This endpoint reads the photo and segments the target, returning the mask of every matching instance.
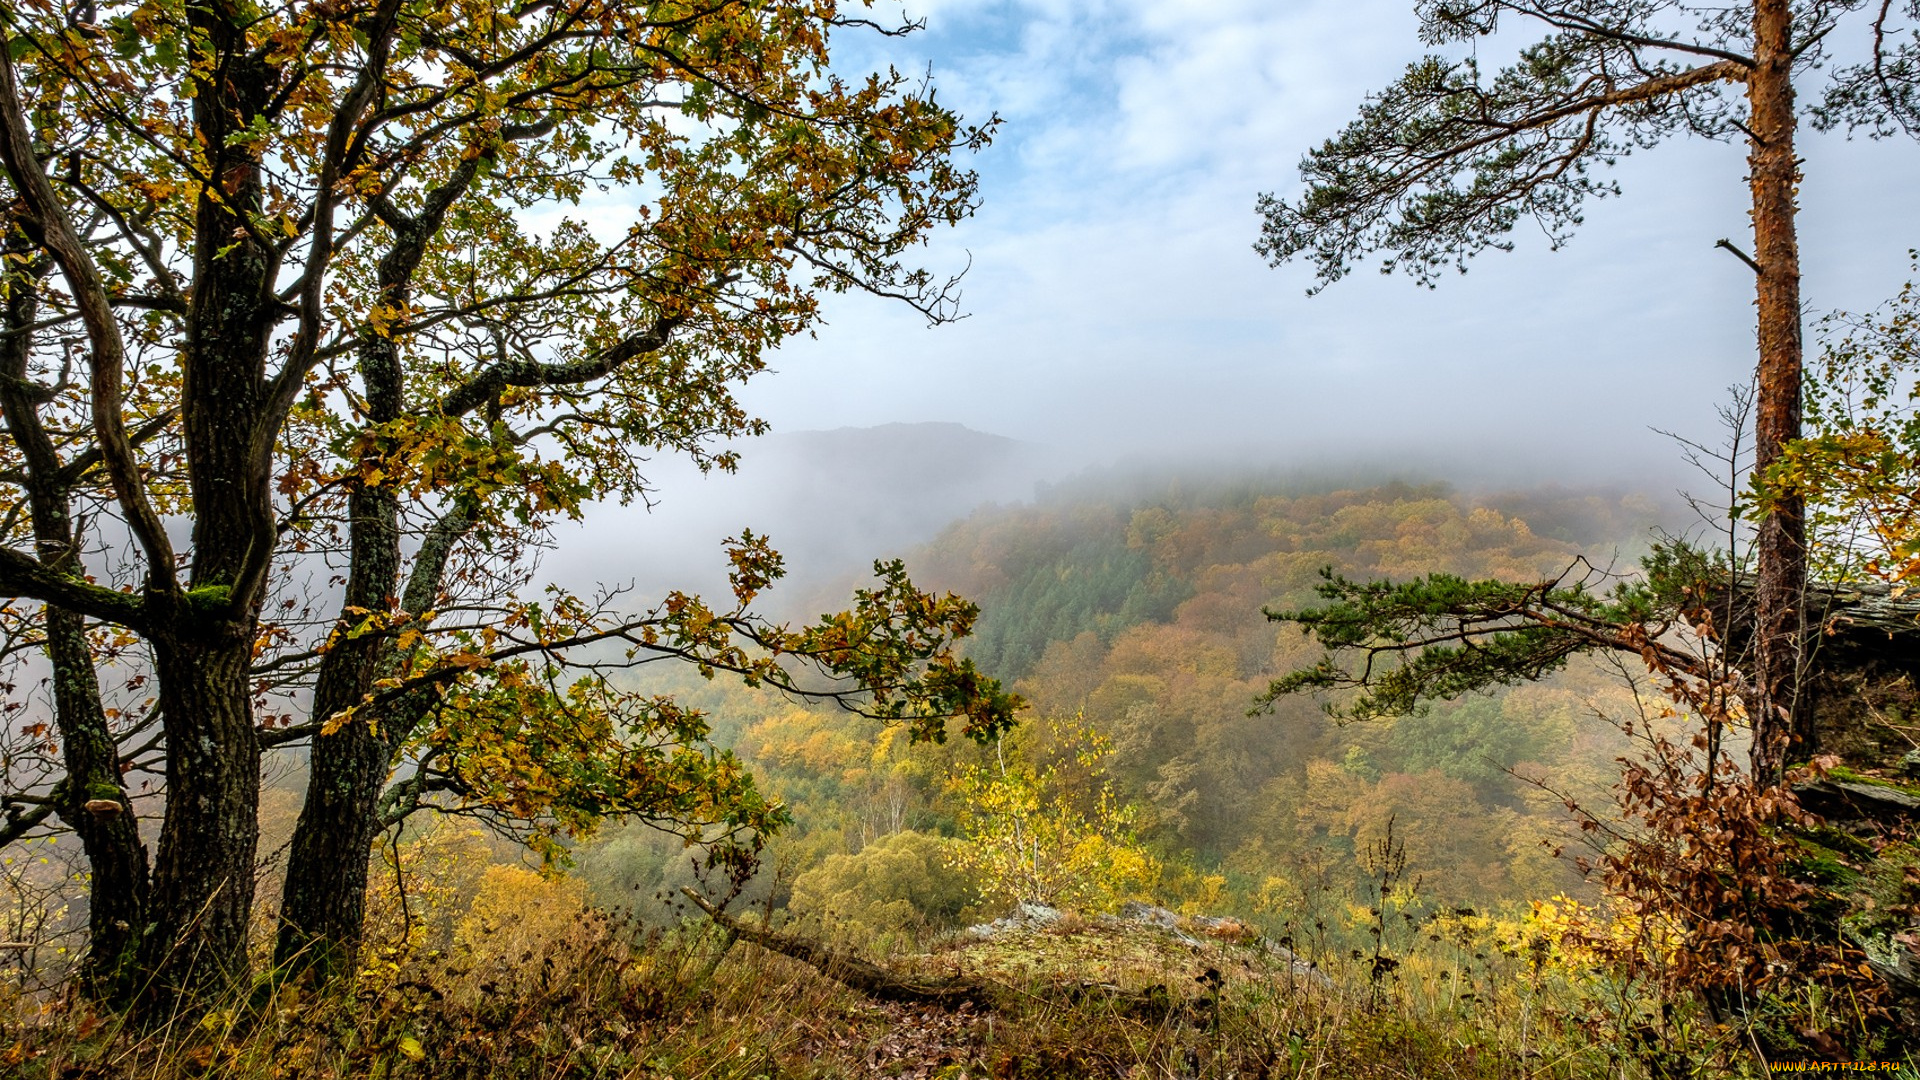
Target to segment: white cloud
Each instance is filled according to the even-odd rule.
[[[1167,453],[1241,443],[1293,449],[1337,443],[1431,455],[1435,446],[1536,468],[1631,469],[1670,454],[1650,424],[1707,434],[1721,388],[1742,378],[1751,362],[1750,277],[1712,241],[1746,231],[1742,150],[1705,143],[1665,145],[1632,158],[1618,171],[1627,197],[1596,204],[1568,250],[1551,254],[1538,236],[1518,235],[1519,252],[1488,255],[1434,292],[1363,273],[1308,301],[1306,268],[1267,269],[1253,253],[1256,192],[1292,190],[1299,153],[1338,130],[1361,100],[1420,53],[1408,0],[1272,4],[1240,0],[942,0],[911,5],[931,26],[892,54],[904,70],[931,58],[942,97],[976,118],[998,110],[1009,122],[1001,141],[980,159],[985,205],[977,221],[935,242],[928,259],[948,267],[972,257],[967,322],[927,332],[912,315],[857,297],[831,303],[819,340],[789,346],[747,398],[785,430],[935,418],[1095,453]],[[1806,295],[1813,306],[1869,305],[1904,281],[1906,248],[1920,243],[1920,208],[1903,191],[1920,158],[1913,146],[1806,139]]]

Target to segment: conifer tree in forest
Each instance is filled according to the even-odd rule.
[[[891,72],[847,79],[828,62],[836,35],[896,31],[812,0],[454,0],[20,0],[0,10],[0,279],[6,324],[0,335],[1,594],[31,603],[24,640],[51,665],[58,783],[6,793],[5,841],[59,819],[78,832],[93,870],[89,985],[158,1016],[231,989],[245,973],[256,869],[262,752],[304,745],[312,778],[288,856],[277,960],[340,971],[358,942],[371,841],[424,807],[486,815],[555,855],[562,838],[606,816],[640,816],[715,843],[716,857],[742,862],[781,817],[729,755],[709,749],[699,713],[623,689],[607,669],[664,659],[850,705],[940,739],[952,717],[981,739],[1009,724],[1016,701],[951,652],[977,612],[960,598],[922,593],[891,563],[845,613],[798,629],[761,619],[751,604],[781,569],[765,539],[743,533],[731,547],[733,598],[521,595],[547,527],[603,500],[645,497],[648,457],[669,453],[730,469],[722,439],[762,429],[733,396],[773,347],[815,324],[822,295],[859,289],[910,304],[935,323],[953,317],[954,284],[910,263],[910,250],[975,207],[976,178],[956,160],[988,141],[917,84]],[[164,772],[164,819],[149,863],[128,787],[147,770]]]
[[[1920,134],[1920,3],[1889,0],[1761,0],[1730,6],[1663,0],[1419,0],[1421,38],[1429,46],[1476,42],[1520,24],[1544,33],[1509,66],[1487,76],[1474,58],[1424,57],[1361,107],[1360,116],[1301,163],[1306,190],[1291,202],[1265,194],[1258,205],[1265,221],[1257,249],[1277,265],[1302,254],[1312,259],[1322,288],[1374,252],[1386,252],[1382,271],[1402,271],[1425,285],[1485,248],[1510,248],[1509,233],[1522,222],[1536,223],[1558,246],[1578,223],[1584,200],[1617,192],[1598,170],[1678,133],[1746,142],[1753,230],[1751,255],[1722,240],[1755,274],[1758,354],[1754,421],[1756,469],[1765,472],[1802,433],[1802,332],[1796,202],[1800,166],[1794,142],[1803,113],[1818,127],[1862,129],[1873,135]],[[1755,775],[1778,777],[1790,752],[1801,756],[1813,749],[1813,724],[1800,699],[1807,550],[1804,503],[1790,493],[1768,502],[1755,537],[1752,656],[1741,695],[1754,727]],[[1818,94],[1802,95],[1802,87],[1834,55],[1865,58],[1827,73]]]

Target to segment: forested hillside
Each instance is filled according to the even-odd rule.
[[[988,509],[950,527],[910,561],[917,576],[981,599],[984,612],[969,655],[1012,680],[1029,703],[1028,721],[998,747],[917,746],[872,720],[713,688],[687,696],[713,711],[716,743],[736,747],[767,791],[791,807],[796,824],[772,849],[785,881],[759,885],[802,915],[837,873],[834,908],[879,933],[951,925],[1017,898],[939,871],[954,853],[890,838],[907,831],[950,842],[967,836],[973,792],[959,779],[976,761],[1013,758],[1035,774],[1054,770],[1052,798],[1100,834],[1102,784],[1126,827],[1105,829],[1153,858],[1156,874],[1093,889],[1110,896],[1188,900],[1278,927],[1313,905],[1342,905],[1363,872],[1361,854],[1391,827],[1428,901],[1509,906],[1590,888],[1558,849],[1575,841],[1564,794],[1604,800],[1630,706],[1613,680],[1583,664],[1548,683],[1436,705],[1428,715],[1343,726],[1305,697],[1253,708],[1274,675],[1312,660],[1313,647],[1296,629],[1268,621],[1262,609],[1310,601],[1323,568],[1370,576],[1444,572],[1532,581],[1561,574],[1578,560],[1624,561],[1658,517],[1644,497],[1560,490],[1474,496],[1434,484],[1327,490],[1301,480],[1110,482],[1063,485],[1031,505]],[[632,832],[584,856],[608,899],[649,895],[688,878],[673,848]],[[881,874],[865,901],[851,883],[865,872]]]
[[[1439,571],[1523,581],[1554,577],[1582,556],[1604,564],[1620,560],[1642,541],[1656,509],[1642,498],[1568,492],[1475,498],[1434,486],[1387,485],[1368,489],[1285,495],[1255,489],[1178,492],[1111,505],[1075,498],[972,520],[947,531],[924,557],[929,576],[984,600],[981,655],[1010,675],[1043,715],[1080,715],[1114,738],[1113,771],[1145,809],[1150,833],[1249,883],[1276,876],[1295,883],[1344,865],[1394,817],[1429,888],[1460,901],[1543,895],[1575,884],[1567,866],[1542,850],[1565,816],[1557,801],[1521,778],[1584,789],[1606,772],[1618,738],[1592,711],[1603,686],[1583,670],[1546,685],[1438,705],[1426,716],[1360,725],[1335,725],[1308,699],[1288,699],[1250,715],[1251,704],[1276,674],[1311,662],[1314,649],[1295,629],[1267,621],[1262,610],[1307,604],[1324,567],[1361,577],[1402,577]]]

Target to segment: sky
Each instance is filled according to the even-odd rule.
[[[1351,469],[1480,488],[1554,482],[1625,489],[1665,501],[1680,487],[1707,495],[1665,431],[1716,444],[1728,388],[1752,377],[1752,272],[1714,242],[1727,236],[1748,247],[1744,147],[1680,138],[1627,159],[1614,172],[1625,194],[1587,206],[1586,222],[1562,251],[1523,231],[1512,253],[1489,252],[1433,290],[1363,270],[1309,299],[1310,266],[1269,267],[1255,252],[1258,193],[1296,194],[1300,154],[1344,127],[1362,100],[1422,54],[1411,0],[905,0],[927,29],[903,39],[838,38],[841,70],[930,71],[941,100],[976,121],[997,113],[1005,121],[994,144],[976,157],[982,206],[973,220],[935,237],[924,258],[935,271],[966,269],[963,322],[932,328],[900,304],[859,296],[828,296],[818,337],[787,344],[741,396],[777,433],[943,421],[1035,445],[1034,472],[1052,480],[1081,467],[1332,472]],[[739,476],[700,477],[683,464],[657,462],[658,505],[605,508],[561,535],[565,580],[685,581],[712,589],[721,568],[717,541],[750,524],[795,554],[834,547],[815,534],[857,519],[874,555],[904,553],[936,511],[966,513],[951,485],[891,517],[861,503],[890,497],[856,484],[830,498],[813,491],[783,512],[768,490],[790,488],[792,442],[747,443]],[[1804,133],[1801,237],[1808,312],[1870,308],[1898,291],[1920,239],[1920,147]]]
[[[1301,153],[1341,128],[1368,91],[1385,85],[1422,52],[1410,0],[914,0],[904,9],[927,29],[900,41],[842,43],[838,62],[930,71],[941,98],[969,118],[1003,117],[1001,136],[977,158],[983,204],[973,221],[936,237],[925,258],[936,269],[967,267],[964,322],[930,329],[911,311],[868,297],[831,297],[818,338],[788,344],[743,397],[780,431],[941,420],[1059,448],[1078,461],[1222,456],[1337,459],[1350,454],[1625,481],[1676,456],[1655,427],[1712,439],[1715,407],[1752,368],[1751,272],[1713,242],[1746,237],[1744,147],[1681,139],[1634,156],[1615,171],[1625,196],[1589,206],[1586,224],[1561,252],[1523,231],[1513,254],[1489,253],[1433,291],[1364,271],[1309,299],[1310,267],[1269,268],[1253,250],[1258,192],[1295,193]],[[1897,291],[1920,239],[1919,148],[1808,133],[1801,224],[1809,310],[1868,307]]]

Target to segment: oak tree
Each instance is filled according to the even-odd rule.
[[[773,347],[816,324],[822,294],[859,289],[902,301],[937,323],[953,316],[954,283],[913,265],[912,249],[974,208],[976,179],[955,159],[990,137],[938,103],[931,88],[890,71],[850,79],[831,66],[830,42],[844,33],[893,32],[828,0],[284,0],[24,0],[0,14],[0,151],[5,310],[0,399],[8,434],[0,592],[36,605],[28,638],[51,665],[59,783],[7,795],[12,820],[57,816],[79,832],[93,867],[93,983],[160,1016],[191,994],[223,991],[244,973],[257,859],[257,809],[263,751],[300,744],[312,775],[288,859],[277,959],[337,969],[358,941],[370,841],[421,807],[483,814],[549,842],[607,815],[639,815],[685,830],[740,858],[779,818],[730,757],[708,748],[699,714],[630,692],[608,670],[662,659],[844,703],[942,738],[950,716],[984,739],[1010,722],[1016,701],[951,652],[977,614],[967,602],[918,591],[895,563],[844,613],[798,628],[768,622],[750,606],[781,569],[765,540],[744,533],[732,547],[734,598],[528,595],[529,561],[553,520],[584,515],[596,500],[646,498],[646,460],[659,453],[731,468],[720,440],[762,428],[733,397]],[[164,816],[149,869],[128,791],[143,766],[164,771]]]

